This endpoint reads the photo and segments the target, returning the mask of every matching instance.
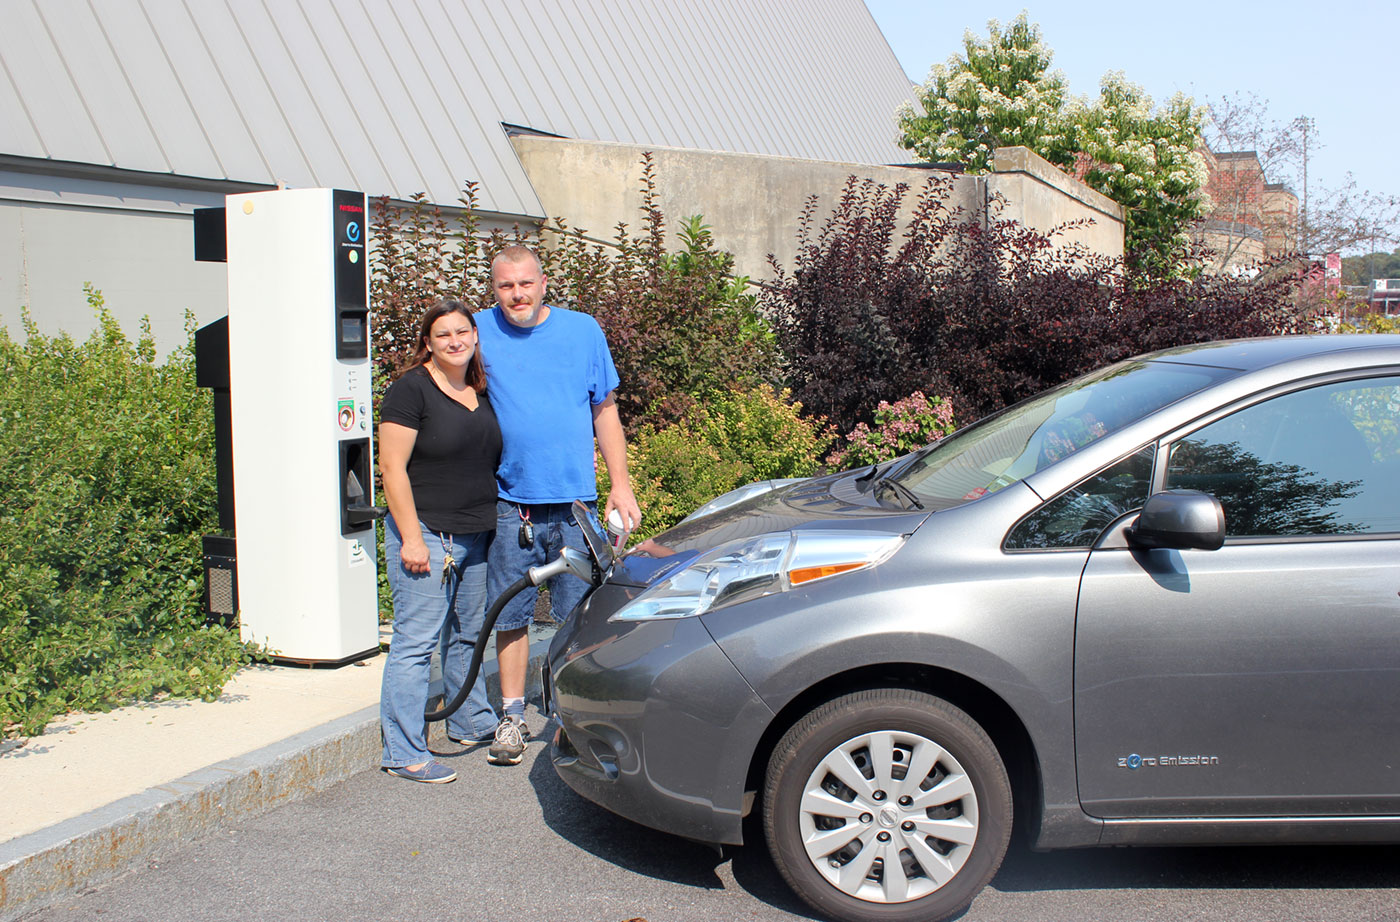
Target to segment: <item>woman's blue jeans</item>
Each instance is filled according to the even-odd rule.
[[[384,669],[381,694],[381,721],[384,743],[381,765],[388,768],[415,765],[429,760],[424,715],[428,699],[431,657],[434,648],[440,648],[445,695],[449,701],[462,686],[484,618],[487,558],[492,532],[442,535],[419,523],[430,556],[428,573],[410,573],[401,565],[402,538],[391,516],[386,519],[386,562],[394,609],[393,637]],[[459,740],[490,740],[499,721],[486,695],[483,668],[463,706],[448,719],[448,735]],[[458,574],[443,584],[444,538],[448,541]],[[453,589],[457,589],[456,604],[452,607]]]

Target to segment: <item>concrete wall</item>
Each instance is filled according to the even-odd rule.
[[[1057,168],[1028,149],[1022,147],[998,148],[993,155],[993,173],[986,176],[989,192],[1005,197],[1006,205],[1002,215],[1042,232],[1047,232],[1064,223],[1085,218],[1092,220],[1092,225],[1065,231],[1055,239],[1085,245],[1091,252],[1120,259],[1124,250],[1124,215],[1122,206]]]
[[[659,202],[673,234],[682,219],[700,213],[711,227],[718,246],[735,254],[736,273],[761,280],[773,277],[766,258],[772,252],[789,271],[794,263],[799,215],[811,194],[821,199],[812,230],[816,233],[850,175],[867,178],[891,187],[902,182],[911,185],[904,212],[913,209],[915,193],[932,169],[814,161],[766,156],[688,150],[519,135],[511,140],[547,212],[598,239],[612,240],[617,222],[626,222],[635,234],[641,225],[642,154],[649,150],[654,154]],[[1094,220],[1094,226],[1067,234],[1065,239],[1083,242],[1096,252],[1120,257],[1123,250],[1122,208],[1023,148],[1014,148],[1004,159],[1005,172],[990,176],[957,176],[950,206],[980,214],[989,188],[1010,200],[1005,214],[1044,231],[1081,216]]]

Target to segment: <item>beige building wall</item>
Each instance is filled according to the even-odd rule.
[[[96,326],[96,319],[83,294],[84,282],[100,290],[107,306],[130,340],[137,339],[142,318],[147,318],[160,356],[186,344],[185,313],[191,310],[199,327],[228,314],[227,270],[223,263],[194,261],[192,208],[224,206],[224,194],[166,190],[170,203],[151,201],[152,190],[118,184],[88,184],[91,191],[79,196],[70,187],[44,193],[39,182],[22,193],[72,201],[30,201],[7,198],[0,174],[0,323],[14,339],[23,339],[22,313],[26,308],[44,336],[65,332],[82,342]],[[516,220],[481,213],[481,228],[509,230]],[[113,207],[107,203],[124,201],[134,207]]]
[[[1252,225],[1241,223],[1232,223],[1212,218],[1207,218],[1200,221],[1193,232],[1197,241],[1217,254],[1205,271],[1215,274],[1250,274],[1266,255],[1263,230]]]
[[[0,321],[13,337],[22,338],[22,309],[27,308],[44,335],[66,332],[81,342],[95,326],[95,318],[83,295],[84,282],[98,288],[129,339],[136,340],[142,317],[148,317],[158,349],[162,354],[185,343],[185,310],[192,311],[200,325],[227,314],[227,274],[222,263],[197,263],[194,259],[192,222],[189,214],[19,202],[0,200]]]
[[[698,213],[711,228],[717,245],[735,255],[735,273],[763,281],[772,277],[767,257],[771,252],[789,272],[796,256],[797,228],[801,212],[812,194],[820,198],[812,229],[814,235],[831,211],[847,179],[853,175],[887,185],[910,184],[904,213],[912,212],[917,192],[932,169],[831,162],[518,135],[511,140],[546,211],[595,239],[611,241],[620,221],[634,234],[641,229],[642,154],[653,152],[659,204],[668,221],[668,233],[674,234],[682,220]],[[1083,242],[1096,252],[1120,257],[1124,246],[1121,208],[1025,149],[1008,149],[1006,174],[986,177],[957,175],[949,207],[962,207],[970,214],[981,214],[990,189],[1010,200],[1005,214],[1043,231],[1081,217],[1093,218],[1095,225],[1069,233],[1064,239]]]

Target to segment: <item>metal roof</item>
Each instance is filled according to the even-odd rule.
[[[5,0],[0,40],[0,154],[209,179],[352,188],[402,199],[422,191],[434,202],[454,204],[465,179],[478,181],[483,211],[544,216],[501,123],[572,138],[862,163],[892,163],[908,157],[896,144],[895,108],[911,96],[911,85],[861,0],[422,0]]]

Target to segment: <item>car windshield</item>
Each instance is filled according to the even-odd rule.
[[[892,478],[933,508],[946,508],[998,491],[1159,409],[1239,372],[1232,369],[1161,362],[1128,361],[1102,369],[1015,405],[963,429],[948,438],[927,447],[891,469]]]

